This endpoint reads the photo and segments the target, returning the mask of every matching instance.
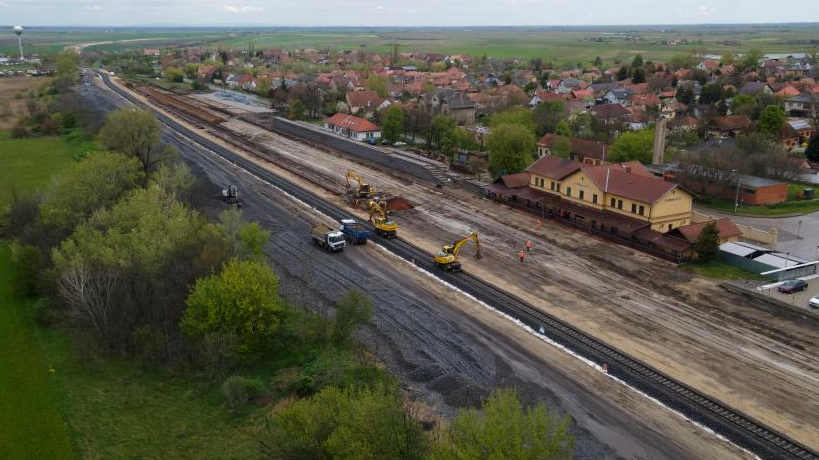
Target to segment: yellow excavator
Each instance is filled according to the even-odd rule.
[[[356,194],[358,198],[372,198],[376,191],[375,187],[368,184],[364,182],[363,178],[353,171],[348,169],[346,172],[346,187],[349,189],[351,186],[350,179],[357,180],[358,186],[356,190]]]
[[[397,223],[388,218],[386,211],[387,203],[382,204],[375,200],[371,200],[369,203],[370,209],[369,218],[376,230],[376,233],[387,238],[393,238],[397,237]]]
[[[436,265],[446,271],[459,272],[461,271],[461,265],[458,259],[458,253],[460,248],[470,240],[474,240],[476,247],[476,251],[475,258],[478,259],[482,258],[480,251],[480,244],[477,231],[472,231],[466,236],[458,240],[451,245],[446,245],[442,247],[441,251],[434,256],[434,261]]]

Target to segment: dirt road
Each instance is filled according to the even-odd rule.
[[[576,421],[572,429],[578,439],[575,459],[700,459],[704,458],[747,459],[751,456],[724,442],[578,360],[455,292],[372,246],[347,248],[342,254],[330,255],[314,247],[306,237],[310,224],[321,218],[302,205],[282,196],[277,190],[183,138],[166,132],[164,139],[176,146],[197,175],[215,185],[206,185],[199,207],[212,215],[224,206],[215,198],[221,185],[231,183],[238,185],[246,202],[244,209],[247,217],[258,221],[273,234],[266,249],[282,281],[282,292],[297,302],[319,308],[322,302],[332,302],[351,287],[359,287],[374,299],[376,307],[375,322],[361,336],[414,396],[452,412],[452,406],[472,402],[494,385],[515,385],[527,400],[545,401],[549,406],[569,413]],[[98,108],[109,110],[121,102],[94,86],[85,88],[83,96]]]
[[[819,325],[816,321],[740,295],[725,292],[718,283],[678,270],[674,266],[635,251],[595,239],[549,222],[538,230],[534,216],[513,210],[454,188],[437,190],[354,163],[346,158],[292,140],[235,119],[225,126],[302,163],[304,167],[338,179],[336,186],[343,183],[345,169],[353,167],[378,189],[405,196],[416,208],[396,215],[401,236],[431,252],[474,229],[480,232],[484,258],[479,261],[463,256],[464,268],[480,276],[692,386],[722,400],[814,448],[819,448],[819,344]],[[533,252],[522,265],[515,254],[531,239]]]

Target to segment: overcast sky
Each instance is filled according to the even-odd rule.
[[[30,25],[109,25],[116,26],[170,24],[207,25],[230,24],[317,26],[456,26],[479,25],[591,25],[810,22],[819,22],[819,0],[792,0],[785,2],[765,0],[704,0],[682,1],[660,0],[362,0],[33,0],[0,0],[0,23]]]

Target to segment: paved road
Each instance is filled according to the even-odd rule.
[[[783,252],[789,252],[794,255],[809,260],[816,260],[819,246],[819,212],[802,216],[781,218],[736,216],[730,213],[722,213],[706,208],[697,208],[701,213],[718,217],[728,217],[738,224],[749,225],[764,230],[768,230],[775,227],[778,232],[778,243],[776,250]]]

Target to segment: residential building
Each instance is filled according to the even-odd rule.
[[[792,149],[808,142],[812,138],[815,133],[815,131],[811,122],[805,119],[789,119],[784,123],[780,129],[779,137],[782,144],[787,148]]]
[[[570,158],[584,164],[593,165],[598,165],[604,162],[606,153],[610,151],[611,147],[603,143],[589,140],[574,138],[568,138],[570,145]],[[552,155],[552,148],[555,142],[562,137],[555,134],[550,133],[543,136],[537,143],[538,158],[548,155]]]
[[[372,90],[366,90],[362,91],[348,91],[345,96],[349,112],[353,114],[362,114],[366,117],[372,117],[377,110],[379,110],[386,101],[380,97],[376,91]]]
[[[752,122],[746,115],[730,115],[728,116],[714,117],[709,124],[707,128],[707,138],[722,139],[750,133]]]
[[[337,113],[324,121],[325,128],[343,136],[360,141],[364,141],[370,139],[379,139],[381,136],[380,128],[376,125],[365,119],[341,113]]]
[[[457,123],[465,125],[474,124],[476,117],[476,104],[465,93],[449,88],[439,88],[432,92],[426,93],[419,97],[419,101],[431,115],[444,114],[453,118]]]
[[[792,116],[811,116],[812,112],[819,107],[815,107],[819,104],[819,96],[808,93],[804,93],[790,98],[785,101],[785,111]]]

